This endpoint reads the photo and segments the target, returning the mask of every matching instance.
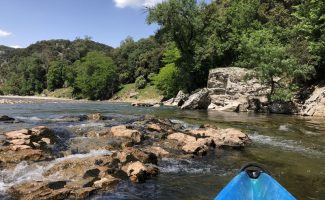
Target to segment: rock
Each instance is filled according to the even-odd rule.
[[[136,148],[131,147],[125,148],[121,151],[116,154],[115,158],[118,158],[123,164],[134,161],[140,161],[143,163],[157,164],[157,156],[153,153],[150,152],[148,153]]]
[[[149,168],[145,165],[142,163],[138,161],[134,162],[132,162],[122,167],[122,170],[126,172],[132,182],[141,182],[139,183],[145,182],[145,180],[152,176],[153,176],[157,175],[158,169],[153,167]]]
[[[88,116],[86,115],[81,115],[77,116],[64,116],[57,121],[72,122],[79,122],[83,121],[88,120]]]
[[[266,109],[259,109],[258,110],[259,106],[251,106],[253,101],[249,102],[250,99],[256,99],[265,98],[265,99],[270,90],[267,86],[263,85],[260,81],[254,78],[252,79],[248,79],[249,76],[254,73],[254,71],[242,68],[232,67],[226,68],[218,68],[210,70],[209,74],[207,87],[210,92],[211,102],[208,109],[211,110],[223,111],[238,112],[246,112],[252,110],[258,112],[264,112]]]
[[[168,100],[163,102],[163,105],[166,106],[173,106],[173,101],[174,103],[175,98],[172,98]]]
[[[12,139],[14,140],[10,140],[9,143],[13,145],[29,145],[30,144],[30,140],[28,139]]]
[[[82,187],[84,188],[76,189],[72,190],[69,197],[71,199],[84,199],[88,197],[94,192],[96,191],[96,188],[90,187]]]
[[[148,151],[153,153],[158,157],[164,157],[169,155],[169,152],[162,148],[157,146],[151,146],[153,147],[150,147],[149,146]]]
[[[3,122],[11,122],[15,121],[15,119],[10,117],[6,115],[1,115],[0,117],[0,121]]]
[[[88,120],[90,120],[97,121],[104,120],[107,118],[100,113],[93,113],[88,115],[87,114]]]
[[[31,146],[27,145],[12,145],[11,147],[10,145],[10,149],[13,151],[15,151],[22,150],[31,149]]]
[[[205,88],[204,88],[188,97],[188,100],[184,102],[184,103],[181,107],[181,109],[207,109],[211,102],[211,99],[209,95],[209,90]]]
[[[302,110],[300,112],[301,115],[310,116],[325,117],[325,87],[321,87],[319,86],[315,88],[313,92],[310,96],[304,103],[302,106]]]
[[[270,113],[285,114],[291,114],[299,112],[297,110],[297,109],[296,105],[292,102],[283,102],[277,101],[275,102],[271,102],[268,107],[268,109]]]
[[[147,127],[148,130],[151,131],[161,132],[162,130],[162,128],[157,124],[148,124]]]
[[[111,188],[118,184],[120,180],[116,178],[115,178],[112,176],[108,175],[104,177],[99,180],[94,182],[94,187],[100,189],[105,189],[103,190],[107,191],[107,189]]]
[[[31,133],[32,133],[30,130],[26,129],[22,129],[20,130],[8,132],[4,134],[8,140],[17,139],[29,139],[31,137]]]
[[[87,133],[86,134],[87,137],[108,137],[111,132],[112,131],[108,128],[102,130],[96,131],[98,130],[93,130]]]
[[[211,128],[207,127],[209,128],[204,128],[196,129],[189,131],[194,135],[196,135],[202,137],[208,137],[213,141],[214,145],[221,146],[227,146],[234,147],[243,146],[249,143],[250,141],[248,135],[244,133],[237,129],[232,128],[224,129],[219,129]]]
[[[156,103],[145,103],[139,102],[135,102],[131,104],[132,106],[137,107],[152,107],[156,105]]]
[[[142,138],[142,136],[140,132],[136,130],[134,130],[125,126],[126,125],[123,125],[119,126],[115,126],[111,128],[111,132],[114,137],[123,137],[132,139],[135,143],[140,143]]]
[[[196,141],[196,138],[192,136],[182,133],[178,132],[174,133],[173,133],[167,136],[167,139],[176,140],[180,143],[192,143]]]
[[[178,141],[182,146],[182,148],[181,148],[185,153],[196,154],[201,154],[201,155],[206,153],[211,143],[211,139],[207,138],[198,138],[198,139],[194,137],[183,133],[177,132],[178,133],[173,133],[169,135],[168,135],[167,139],[174,140]]]
[[[177,95],[174,99],[171,105],[176,106],[182,106],[187,99],[188,99],[189,95],[184,93],[182,90],[180,90]]]
[[[32,149],[30,146],[26,145],[19,145],[17,146],[11,146],[9,147],[5,150],[0,151],[0,168],[3,167],[13,167],[19,163],[23,161],[32,162],[48,160],[54,159],[51,155],[44,152],[38,149]]]

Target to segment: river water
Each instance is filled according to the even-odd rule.
[[[88,199],[126,199],[130,200],[137,199],[188,199],[212,199],[236,174],[242,165],[249,162],[257,162],[263,164],[282,185],[298,199],[325,199],[325,118],[310,118],[297,116],[271,115],[248,113],[229,113],[210,111],[183,111],[176,108],[167,107],[155,108],[141,108],[133,107],[128,104],[99,102],[51,102],[32,104],[0,105],[0,115],[7,115],[24,121],[23,123],[11,124],[0,123],[0,132],[41,125],[45,125],[54,128],[62,128],[74,126],[86,127],[91,126],[107,126],[113,124],[126,123],[147,114],[153,115],[158,117],[179,120],[189,125],[212,124],[221,127],[232,127],[241,129],[249,135],[253,143],[242,151],[222,149],[217,149],[204,157],[191,160],[180,160],[164,159],[159,162],[161,173],[158,177],[141,184],[132,184],[126,181],[120,184],[115,192],[92,197]],[[84,114],[100,112],[112,119],[111,124],[88,122],[64,122],[57,120],[63,116]]]

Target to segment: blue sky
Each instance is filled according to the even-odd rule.
[[[148,26],[145,21],[146,14],[143,6],[151,6],[163,0],[0,0],[0,45],[21,47],[25,47],[40,40],[57,39],[68,39],[72,40],[78,37],[90,36],[96,41],[110,45],[114,47],[119,46],[120,42],[128,36],[130,36],[137,40],[144,37],[154,34],[158,27],[154,25]]]

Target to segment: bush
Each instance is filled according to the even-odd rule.
[[[137,89],[141,89],[145,88],[145,87],[147,83],[146,79],[142,76],[140,76],[136,79],[135,84],[135,85]]]
[[[166,98],[170,98],[176,95],[179,90],[183,88],[181,87],[182,81],[180,81],[180,75],[179,71],[175,66],[174,64],[168,64],[160,70],[159,74],[154,77],[153,78],[154,85],[159,89]]]

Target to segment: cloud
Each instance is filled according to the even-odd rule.
[[[12,46],[8,46],[16,49],[19,48],[23,48],[19,45],[10,45]]]
[[[135,7],[133,8],[142,7],[151,7],[165,0],[113,0],[115,3],[116,7],[122,8],[129,7]]]
[[[0,37],[6,37],[12,35],[12,33],[5,31],[4,31],[0,29]]]

